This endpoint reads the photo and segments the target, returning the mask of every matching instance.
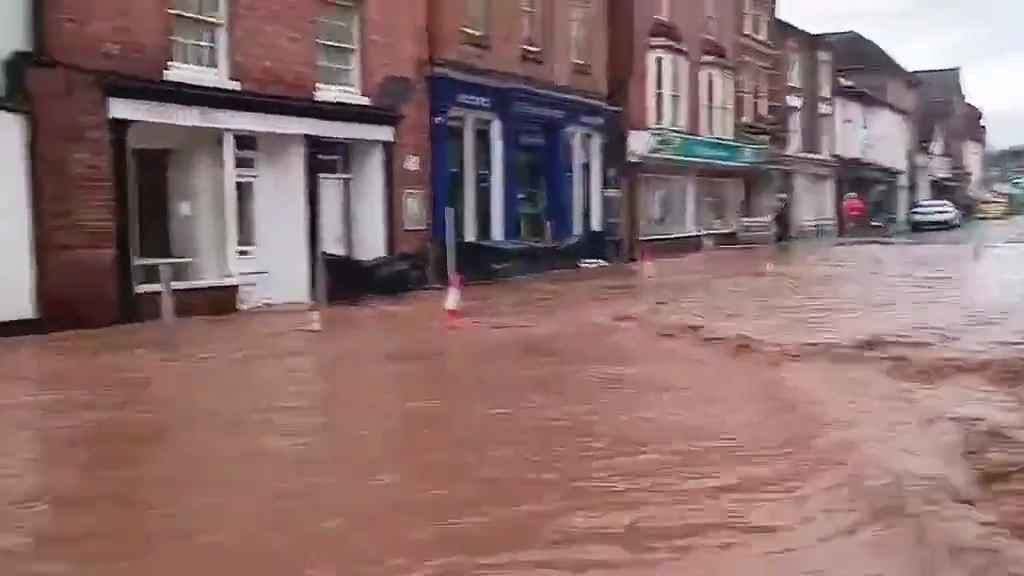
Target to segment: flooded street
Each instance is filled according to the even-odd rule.
[[[328,312],[323,333],[304,333],[305,315],[277,311],[180,322],[171,334],[157,324],[0,342],[0,573],[16,575],[528,575],[772,574],[891,575],[1024,574],[1024,424],[1021,408],[1024,373],[1024,222],[998,222],[958,231],[869,244],[804,244],[780,249],[719,250],[659,263],[651,280],[628,268],[568,273],[467,289],[466,318],[457,329],[446,328],[439,291]]]

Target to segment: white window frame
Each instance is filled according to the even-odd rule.
[[[573,235],[581,236],[587,228],[592,231],[602,231],[604,226],[603,206],[604,140],[603,134],[591,129],[580,127],[571,127],[566,129],[572,152],[572,215]],[[584,178],[588,182],[589,190],[590,220],[588,224],[583,221],[584,208]],[[590,159],[588,174],[583,173],[584,160]],[[585,137],[589,137],[589,149],[584,145]],[[585,229],[585,223],[590,226]]]
[[[167,61],[163,76],[164,80],[237,90],[241,89],[240,83],[230,80],[229,22],[229,0],[220,0],[219,6],[220,12],[215,18],[181,11],[172,7],[167,9],[167,13],[172,17],[171,33],[169,38],[172,43],[186,41],[175,36],[174,20],[184,18],[215,26],[215,54],[217,66],[213,67],[201,66],[175,61],[172,54]]]
[[[699,119],[699,130],[701,135],[714,138],[735,139],[735,77],[732,71],[714,63],[703,63],[700,70],[698,83],[700,92],[698,98],[700,110]]]
[[[648,89],[647,106],[648,126],[662,128],[688,129],[689,75],[689,60],[685,55],[662,49],[653,49],[648,52]],[[659,62],[661,74],[661,90],[658,89],[659,81]]]
[[[787,82],[789,86],[796,88],[803,88],[800,52],[792,48],[787,50]]]
[[[744,34],[762,41],[768,41],[771,18],[769,0],[744,0],[743,23],[743,30]]]
[[[570,0],[569,11],[570,61],[576,65],[585,65],[590,62],[592,48],[591,44],[592,0]]]
[[[818,83],[819,97],[825,99],[831,99],[833,95],[834,71],[833,58],[831,53],[827,51],[820,51],[817,53],[818,69]]]
[[[741,69],[740,73],[738,91],[740,95],[741,105],[741,121],[745,123],[750,123],[754,121],[756,116],[756,104],[755,100],[756,80],[754,76],[755,68],[753,64],[745,64]]]
[[[315,86],[314,98],[319,101],[334,102],[346,102],[358,104],[370,104],[369,99],[362,95],[362,60],[363,48],[361,35],[362,31],[362,0],[319,0],[321,7],[325,4],[351,7],[355,15],[352,23],[353,45],[347,45],[321,39],[319,26],[327,22],[335,22],[322,15],[316,19],[318,27],[314,41],[317,48],[316,64],[318,80]],[[319,81],[319,71],[322,66],[337,66],[332,64],[321,61],[319,52],[322,46],[351,50],[353,55],[351,73],[353,80],[353,86],[323,83]]]
[[[543,48],[543,9],[543,0],[520,0],[520,6],[522,34],[521,45],[523,49],[533,52],[541,52]]]
[[[656,13],[654,17],[659,20],[668,21],[671,19],[671,0],[657,0],[657,9]]]
[[[259,149],[259,139],[257,134],[237,132],[232,134],[230,141],[232,148],[234,175],[234,182],[233,191],[235,195],[234,205],[236,217],[235,235],[234,242],[236,257],[241,258],[255,258],[258,248],[258,240],[251,246],[243,246],[238,243],[238,233],[241,228],[241,221],[237,217],[239,202],[237,194],[237,184],[242,183],[248,183],[252,185],[253,191],[253,208],[255,212],[256,192],[256,184],[259,178],[259,169],[261,160]],[[238,150],[238,136],[254,138],[256,142],[256,150]],[[252,159],[254,168],[240,168],[238,160],[242,158]],[[256,217],[254,212],[252,221],[254,238],[256,233]]]
[[[490,240],[501,241],[506,240],[505,219],[505,178],[503,126],[501,120],[496,114],[464,109],[454,109],[448,113],[449,120],[460,120],[463,126],[462,167],[463,174],[462,199],[463,218],[461,223],[464,241],[474,242],[479,240],[479,224],[476,219],[477,215],[477,165],[475,123],[479,121],[489,122],[490,166]]]

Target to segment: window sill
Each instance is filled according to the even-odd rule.
[[[543,50],[539,47],[532,45],[521,45],[521,56],[523,61],[538,63],[543,63],[544,59],[543,54]]]
[[[361,105],[368,105],[371,103],[369,98],[350,89],[338,86],[317,84],[314,94],[314,100],[321,102],[338,103],[345,103]]]
[[[573,73],[581,75],[590,75],[592,72],[592,68],[590,64],[586,62],[577,60],[573,60],[572,63]]]
[[[176,281],[171,283],[172,291],[193,290],[216,288],[227,288],[240,286],[238,278],[226,278],[217,280],[185,281]],[[139,295],[146,294],[156,294],[161,293],[162,289],[161,284],[140,284],[135,287],[135,294]]]
[[[490,40],[487,34],[484,32],[467,27],[463,27],[460,29],[462,36],[462,43],[471,46],[482,49],[490,49]]]
[[[163,73],[163,81],[178,82],[237,91],[241,90],[241,83],[221,76],[218,70],[169,62]]]

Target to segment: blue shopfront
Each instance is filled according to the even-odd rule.
[[[603,200],[606,132],[613,118],[614,109],[598,101],[526,88],[499,86],[446,76],[431,77],[433,229],[436,242],[444,240],[446,208],[454,208],[454,226],[459,245],[460,270],[472,276],[493,276],[498,268],[513,273],[553,267],[574,262],[581,257],[603,257],[605,212]]]

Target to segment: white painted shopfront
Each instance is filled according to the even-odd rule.
[[[33,216],[30,177],[29,130],[27,117],[21,114],[0,111],[0,154],[4,159],[4,167],[0,172],[0,243],[4,252],[3,266],[0,266],[0,322],[30,320],[38,317],[36,286],[36,267],[33,237]]]
[[[366,260],[387,255],[387,202],[385,144],[394,140],[393,127],[113,98],[109,102],[110,118],[132,121],[127,130],[127,189],[134,291],[138,294],[160,291],[156,271],[144,265],[149,262],[174,261],[173,289],[184,290],[239,286],[239,307],[312,302],[313,249],[310,245],[311,194],[318,208],[319,247],[326,253]],[[333,169],[309,168],[330,164]]]

